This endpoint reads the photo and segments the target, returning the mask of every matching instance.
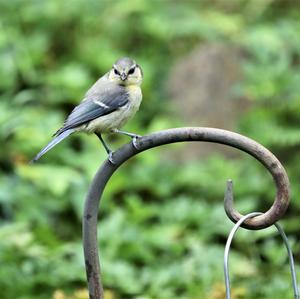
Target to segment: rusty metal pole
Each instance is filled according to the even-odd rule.
[[[230,146],[236,148],[249,154],[262,163],[271,174],[275,183],[277,191],[275,200],[272,206],[263,214],[250,219],[246,220],[242,227],[255,230],[265,228],[272,225],[284,215],[289,203],[289,181],[286,173],[283,167],[276,157],[268,150],[258,143],[242,135],[221,129],[198,127],[187,127],[170,129],[154,133],[138,138],[135,146],[131,143],[126,144],[115,152],[113,156],[115,164],[111,164],[107,159],[98,170],[92,182],[86,198],[83,220],[83,234],[84,252],[90,299],[103,299],[103,289],[101,280],[100,269],[99,253],[97,237],[97,228],[99,203],[106,184],[114,172],[126,161],[135,155],[148,149],[163,145],[179,142],[197,141],[218,143]],[[243,216],[234,209],[233,202],[232,186],[230,181],[227,186],[227,191],[225,197],[226,214],[236,223]]]

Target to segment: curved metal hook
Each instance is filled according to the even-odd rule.
[[[271,225],[263,225],[257,224],[257,227],[250,225],[249,227],[248,221],[242,223],[241,226],[244,228],[255,230],[265,228],[270,226],[280,219],[282,215],[280,211],[281,211],[282,207],[282,201],[289,197],[289,183],[288,179],[284,182],[281,177],[285,173],[280,173],[275,176],[273,175],[274,180],[277,188],[277,194],[274,202],[271,209],[270,209],[261,216],[265,218],[266,222]],[[227,215],[233,222],[236,222],[244,216],[234,209],[233,183],[233,182],[230,178],[227,182],[227,185],[224,198],[224,208]],[[272,221],[278,216],[275,215],[279,215],[276,221]],[[274,213],[270,213],[272,208]],[[253,218],[257,219],[258,217]]]
[[[87,195],[84,212],[83,225],[83,234],[84,250],[88,283],[89,286],[90,298],[97,299],[103,298],[103,290],[101,282],[97,237],[97,222],[99,203],[106,184],[115,171],[126,161],[135,155],[148,149],[163,145],[177,142],[194,141],[203,141],[224,144],[241,150],[248,153],[262,163],[272,175],[276,185],[277,191],[276,197],[274,203],[268,211],[262,215],[246,220],[243,226],[249,229],[260,229],[270,226],[283,216],[289,204],[289,181],[286,172],[276,157],[268,150],[258,143],[242,135],[221,129],[197,127],[185,127],[165,130],[141,137],[136,140],[135,145],[128,143],[115,152],[113,157],[115,164],[111,164],[107,159],[98,170],[92,182]],[[235,222],[243,216],[234,209],[232,199],[228,203],[227,215]]]
[[[231,297],[229,273],[228,261],[229,259],[229,252],[232,241],[235,234],[245,220],[252,218],[259,215],[262,215],[263,213],[258,212],[254,212],[242,217],[234,226],[231,231],[227,240],[224,253],[224,273],[225,279],[226,295],[226,299],[230,299]],[[287,250],[290,265],[290,269],[292,277],[292,282],[294,294],[294,299],[299,299],[299,293],[297,285],[296,273],[292,251],[289,245],[287,236],[281,227],[278,223],[273,224],[275,225],[282,238],[284,243]]]

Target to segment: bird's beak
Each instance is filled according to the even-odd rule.
[[[127,77],[126,73],[122,72],[124,73],[121,73],[121,77],[120,75],[122,81],[125,81]]]

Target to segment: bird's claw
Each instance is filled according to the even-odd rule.
[[[113,153],[111,150],[108,154],[108,159],[111,164],[115,165],[116,163],[113,158]]]
[[[132,138],[132,143],[134,147],[134,148],[138,150],[139,148],[138,149],[137,139],[141,137],[141,135],[134,135]]]

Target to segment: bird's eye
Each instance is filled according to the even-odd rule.
[[[128,73],[129,75],[134,73],[135,69],[135,67],[134,67],[132,68],[128,71]]]
[[[116,75],[120,75],[119,71],[116,69],[114,69],[114,74]]]

